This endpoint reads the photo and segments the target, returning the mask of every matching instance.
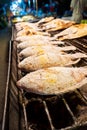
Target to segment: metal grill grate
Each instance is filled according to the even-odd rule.
[[[56,95],[50,96],[42,96],[31,93],[28,93],[22,90],[19,93],[18,91],[19,101],[20,105],[21,103],[22,109],[21,106],[19,111],[21,111],[23,115],[23,118],[22,123],[18,122],[19,123],[23,125],[22,126],[18,128],[20,129],[22,127],[23,130],[71,130],[75,129],[82,130],[84,129],[85,130],[87,129],[87,94],[87,85],[85,86],[83,86],[83,88],[78,89],[74,91],[63,94]],[[76,53],[77,52],[82,52],[87,54],[87,37],[85,37],[83,38],[71,40],[65,40],[65,45],[73,45],[77,47]],[[18,59],[17,58],[15,55],[17,54],[17,50],[13,48],[15,47],[16,49],[16,44],[18,43],[13,42],[14,45],[13,46],[12,50],[14,57],[12,57],[12,60],[15,56],[15,58],[11,65],[13,65],[12,64],[17,66]],[[82,59],[79,63],[74,66],[83,66],[87,65],[87,59]],[[17,70],[18,75],[16,75],[15,72],[13,76],[12,74],[12,78],[14,77],[18,78],[21,76],[21,72],[16,68],[12,70],[16,72],[16,70]],[[17,89],[15,84],[13,80],[14,86],[12,87],[11,85],[12,90],[16,88]],[[6,122],[4,118],[3,130],[4,130],[5,124]],[[15,35],[15,32],[12,33]],[[13,64],[13,62],[14,62],[16,63]],[[21,120],[20,118],[19,120]],[[21,116],[20,117],[21,119]],[[8,117],[7,118],[8,120]]]

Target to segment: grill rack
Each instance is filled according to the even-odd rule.
[[[79,118],[80,118],[80,116],[82,116],[83,115],[83,112],[86,112],[83,110],[82,115],[79,116],[80,113],[81,111],[80,112],[77,112],[77,107],[79,109],[78,107],[82,107],[82,108],[79,108],[82,109],[84,106],[86,109],[85,110],[87,110],[87,101],[86,99],[80,90],[76,90],[75,92],[69,93],[68,97],[67,94],[64,94],[64,95],[58,95],[58,96],[54,96],[50,98],[47,97],[47,98],[42,97],[42,98],[36,98],[36,94],[35,97],[29,99],[27,99],[27,104],[26,104],[26,99],[25,99],[25,103],[22,103],[23,107],[24,116],[25,116],[25,127],[26,127],[26,130],[28,130],[28,129],[31,130],[32,129],[32,130],[36,130],[36,129],[32,129],[32,127],[34,127],[35,123],[39,125],[38,123],[42,123],[42,126],[38,126],[39,128],[37,128],[37,130],[44,130],[44,126],[46,126],[46,128],[45,128],[46,130],[69,130],[74,128],[78,128],[84,125],[87,125],[87,121],[85,121],[85,119],[84,120],[82,120],[82,123]],[[49,126],[48,129],[46,129],[47,128],[47,125],[46,125],[48,121],[49,122],[49,125],[48,126]],[[77,104],[74,104],[73,102],[77,99]],[[43,122],[46,122],[45,124],[44,124],[41,122],[41,119],[44,119],[42,120]],[[71,97],[70,100],[68,99],[70,96],[69,95],[73,95]],[[44,111],[45,113],[44,115],[42,115],[42,111]],[[43,116],[48,116],[46,118],[43,118]],[[74,99],[72,99],[74,95],[75,96],[74,98],[75,98],[75,100]],[[30,119],[30,124],[28,125],[28,123]],[[72,104],[70,104],[70,102],[73,103],[73,105]],[[29,118],[29,113],[30,113],[30,118]],[[47,118],[47,120],[49,120],[46,122],[46,118]],[[41,112],[38,114],[39,111]],[[41,104],[43,107],[41,107]],[[36,111],[35,111],[35,108],[36,108]],[[86,118],[87,118],[87,115],[86,115]],[[78,114],[75,113],[77,112]],[[38,106],[40,106],[39,108]],[[41,109],[43,110],[41,111]],[[37,120],[39,120],[39,122]],[[76,93],[76,96],[75,96]],[[52,104],[53,101],[53,104]],[[81,104],[78,104],[81,103]],[[75,107],[75,108],[72,108]]]
[[[83,91],[79,89],[76,89],[75,91],[64,94],[59,94],[56,96],[54,95],[50,97],[51,96],[40,96],[29,93],[23,91],[22,95],[23,101],[25,101],[26,102],[21,105],[23,105],[23,109],[25,121],[25,126],[26,130],[60,130],[68,130],[77,129],[81,129],[81,127],[86,127],[86,128],[83,129],[87,129],[87,123],[87,119],[85,121],[85,119],[87,116],[82,119],[80,119],[83,114],[87,109],[87,95],[85,95]],[[45,112],[45,118],[47,118],[47,122],[46,121],[46,119],[44,119],[41,112],[40,115],[36,113],[38,113],[39,112],[35,112],[35,107],[42,105],[44,107],[36,108],[40,110],[37,111],[41,111],[41,110]],[[73,105],[74,99],[73,101],[72,98],[70,100],[68,99],[71,95],[76,97],[77,100],[79,100],[79,103],[75,104],[73,106],[70,104],[71,100]],[[81,51],[80,47],[79,49],[77,43],[76,45],[76,52],[81,52],[87,54],[87,53],[84,48]],[[76,44],[78,40],[73,40],[73,42],[69,42],[72,40],[66,40],[65,43],[65,45],[73,45],[74,41],[75,41]],[[78,106],[79,107],[83,107],[79,109],[82,109],[84,106],[86,109],[82,111],[82,115],[80,115],[81,110],[79,113],[77,111]],[[85,65],[87,65],[87,63],[86,59],[82,59],[82,63],[84,62]],[[66,109],[65,113],[62,113],[63,111],[60,110],[64,107]],[[53,102],[55,102],[53,106],[52,106],[48,104],[52,104],[51,100],[53,100]],[[54,116],[56,115],[59,110],[60,114],[58,116]],[[57,106],[58,109],[53,111]],[[31,116],[29,118],[29,112]],[[61,119],[62,114],[64,114],[62,118]],[[39,125],[39,123],[42,124],[42,126]],[[42,119],[43,119],[42,122],[41,123],[41,118]],[[60,101],[61,103],[62,101],[62,107],[61,105]],[[78,104],[81,102],[82,102],[82,104]],[[76,106],[76,108],[72,108],[75,106]],[[36,106],[33,105],[36,103]],[[52,110],[49,109],[52,107]],[[42,123],[43,122],[45,122],[45,123],[46,124]],[[76,112],[78,113],[77,115]],[[37,117],[39,116],[40,116],[41,117]],[[27,101],[27,105],[26,103]],[[54,105],[55,107],[53,107]],[[33,121],[32,119],[33,117]],[[82,106],[79,106],[80,105]],[[54,114],[55,112],[55,115]],[[66,117],[68,118],[65,118]],[[40,121],[37,121],[38,120]],[[44,127],[45,126],[47,127]]]
[[[19,96],[17,98],[18,101],[17,105],[19,105],[19,111],[18,109],[19,115],[18,113],[19,118],[23,117],[22,122],[20,118],[18,122],[18,125],[22,125],[17,127],[19,128],[15,129],[17,130],[21,129],[20,128],[24,130],[71,130],[76,129],[82,130],[82,129],[86,130],[87,128],[87,120],[85,120],[81,122],[78,121],[78,118],[80,113],[76,114],[77,111],[73,110],[73,109],[72,105],[69,105],[70,101],[71,101],[73,100],[69,100],[69,96],[72,95],[71,97],[75,96],[75,95],[72,94],[76,94],[76,96],[77,100],[78,98],[82,104],[80,105],[87,107],[87,97],[85,89],[83,90],[78,89],[74,92],[72,92],[65,94],[60,94],[56,96],[48,97],[40,96],[39,98],[38,95],[30,94],[23,91],[24,90],[19,91],[14,84],[15,89],[14,87],[14,93],[16,91],[19,93],[15,94],[15,95]],[[10,127],[5,125],[7,125],[6,121],[7,122],[10,124],[10,121],[8,121],[8,115],[11,113],[8,114],[7,110],[9,109],[9,111],[10,111],[9,104],[7,100],[5,100],[5,105],[6,107],[4,109],[4,114],[2,126],[2,130],[6,130],[6,128],[9,130],[10,130]],[[12,48],[12,53],[10,53],[10,61],[9,59],[10,64],[9,65],[11,68],[12,70],[13,65],[12,67],[13,57],[15,62],[15,63],[14,67],[17,63],[17,57],[12,55],[15,55],[17,50],[14,51],[16,44],[13,43],[13,39],[10,43],[12,47],[9,48]],[[62,114],[60,115],[57,123],[53,120],[54,116],[50,113],[54,114],[51,112],[53,109],[56,116],[56,110],[54,110],[54,106],[54,105],[58,108],[57,111],[58,113],[59,108],[59,104],[60,106],[60,112],[63,112]],[[41,114],[44,111],[45,114],[44,115],[46,118],[41,127],[40,125],[38,124],[41,123],[42,123],[40,119],[42,118],[43,120],[43,116]],[[39,112],[35,112],[35,108],[34,104],[36,103],[36,107],[39,106],[37,110],[39,110],[38,111],[42,109],[40,115],[37,115],[37,113]],[[31,120],[33,116],[33,113],[36,114],[36,122],[35,124],[35,120],[32,124]],[[70,40],[66,40],[66,45],[73,45],[74,43]],[[87,53],[87,49],[86,52],[83,48],[81,49],[76,46],[78,50],[79,52],[79,50],[85,53]],[[64,113],[61,109],[61,107],[63,104],[64,109],[65,107],[66,112]],[[30,114],[32,114],[32,115],[31,119],[28,114],[30,109]],[[82,61],[83,62],[87,65],[87,63],[84,58]],[[66,124],[62,124],[65,122],[65,119],[63,123],[63,120],[66,116]],[[8,98],[9,100],[9,94],[7,90],[6,93]],[[50,105],[51,101],[55,102],[54,103],[54,104]],[[62,119],[61,118],[61,116],[63,114],[65,114]],[[37,122],[37,119],[40,118],[39,121],[41,122]],[[10,89],[13,89],[12,87],[12,84],[11,84]],[[11,95],[12,94],[12,90],[10,90]],[[86,39],[83,41],[86,41],[87,40],[87,36]],[[12,75],[12,79],[14,76],[14,75]],[[9,90],[9,87],[8,87],[6,88]],[[61,119],[61,121],[59,123],[60,118]],[[11,79],[8,80],[10,81],[7,81],[10,82]],[[69,114],[67,115],[66,115],[67,112]],[[53,108],[52,110],[49,108]],[[33,108],[33,112],[31,111]],[[71,120],[67,120],[67,118],[69,119]],[[62,105],[61,105],[61,101],[62,102]],[[72,104],[74,102],[71,102],[71,103]],[[84,107],[79,106],[82,108]],[[41,116],[42,117],[39,117],[37,116]],[[9,86],[9,84],[8,82],[8,86]],[[84,109],[83,112],[85,112]],[[21,108],[22,105],[22,110]],[[12,123],[14,124],[13,121]],[[19,77],[15,77],[17,78]],[[47,118],[47,122],[46,120]],[[45,122],[46,124],[44,124]],[[45,125],[47,124],[47,126]],[[15,75],[16,76],[18,75]],[[83,116],[83,113],[82,114]]]

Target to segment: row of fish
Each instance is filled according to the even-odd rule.
[[[58,18],[54,19],[53,17],[47,17],[42,19],[38,22],[34,23],[24,22],[18,23],[16,24],[16,28],[18,32],[17,35],[17,41],[18,39],[18,38],[23,37],[22,40],[24,37],[25,36],[39,35],[43,35],[48,37],[52,36],[50,34],[50,32],[58,31],[60,32],[56,34],[53,36],[53,40],[54,39],[62,41],[66,39],[72,39],[82,37],[87,35],[87,24],[75,24],[75,22],[67,20],[60,19]]]
[[[64,46],[65,43],[62,41],[56,40],[56,41],[52,39],[56,39],[58,34],[56,34],[55,38],[50,37],[50,35],[45,35],[47,36],[43,35],[47,33],[44,32],[44,33],[37,27],[47,24],[47,26],[49,22],[56,19],[53,19],[49,17],[48,20],[47,17],[45,22],[45,18],[36,23],[17,23],[16,26],[17,32],[17,36],[15,40],[18,42],[17,47],[19,60],[18,67],[21,71],[27,72],[27,74],[17,81],[17,86],[20,88],[22,88],[29,92],[32,92],[42,94],[57,94],[62,92],[66,92],[80,87],[87,83],[87,77],[86,79],[87,73],[87,67],[74,67],[71,65],[78,63],[81,59],[82,58],[87,58],[87,55],[79,52],[75,53],[74,51],[76,51],[77,48],[73,46]],[[26,30],[25,27],[26,25],[31,26],[28,28],[34,28],[34,31],[39,32],[41,32],[42,33],[32,33],[32,35],[20,35],[27,31]],[[70,52],[74,52],[74,53],[70,53]],[[47,19],[48,21],[48,23],[47,23]],[[67,23],[67,21],[64,22]],[[62,47],[59,46],[62,45]]]

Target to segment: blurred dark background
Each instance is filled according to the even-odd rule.
[[[5,4],[5,3],[9,3],[11,1],[9,0],[0,0],[0,3]]]

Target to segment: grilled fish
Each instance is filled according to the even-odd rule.
[[[50,31],[54,31],[64,29],[69,27],[74,24],[75,24],[75,22],[61,19],[57,18],[43,25],[42,30]]]
[[[51,94],[56,94],[63,93],[74,90],[77,88],[79,88],[86,84],[87,86],[87,77],[86,79],[87,73],[87,68],[83,67],[84,68],[78,67],[80,68],[70,67],[72,68],[66,67],[52,67],[50,68],[42,69],[32,72],[28,74],[22,78],[17,82],[17,86],[20,88],[22,88],[29,92],[31,92],[39,94],[46,94],[44,95]]]
[[[29,41],[25,41],[18,44],[17,47],[18,50],[22,50],[28,47],[34,46],[38,45],[36,46],[47,45],[64,45],[64,42],[62,41],[50,41],[46,39],[47,40],[43,40],[37,39],[38,40],[30,39]]]
[[[40,55],[48,52],[57,53],[55,54],[59,53],[64,54],[65,51],[76,50],[76,47],[72,46],[60,47],[58,47],[54,45],[42,45],[38,46],[32,46],[24,49],[19,53],[19,57],[25,58],[32,55]]]
[[[21,30],[25,29],[28,30],[26,29],[30,30],[28,29],[40,30],[36,25],[37,24],[26,22],[22,22],[20,23],[16,23],[15,25],[17,32],[21,31]]]
[[[81,53],[69,54],[64,55],[60,54],[52,53],[47,53],[40,55],[36,56],[34,55],[26,58],[20,62],[19,62],[18,66],[20,69],[25,71],[28,72],[36,70],[43,68],[58,66],[66,66],[70,65],[75,64],[81,59],[79,58],[83,58],[86,57],[87,59],[87,55]]]
[[[87,24],[75,24],[77,25],[72,25],[72,26],[59,33],[54,36],[56,40],[57,39],[59,40],[70,39],[79,38],[87,35]]]
[[[17,33],[17,37],[22,36],[37,35],[44,35],[47,36],[45,35],[50,36],[50,34],[46,32],[38,31],[34,29],[25,28]]]
[[[15,39],[15,41],[21,42],[26,41],[33,40],[31,39],[35,40],[39,40],[37,39],[42,40],[45,42],[45,40],[50,40],[52,39],[48,36],[38,35],[30,35],[28,36],[20,36]]]
[[[46,17],[44,18],[43,18],[37,22],[36,23],[32,23],[26,22],[16,23],[15,26],[17,30],[18,31],[26,27],[32,28],[36,30],[38,30],[38,27],[37,26],[43,23],[49,22],[50,21],[54,19],[54,17]]]
[[[51,16],[49,17],[47,17],[43,18],[36,23],[38,25],[43,24],[41,23],[46,23],[51,21],[55,18]]]

